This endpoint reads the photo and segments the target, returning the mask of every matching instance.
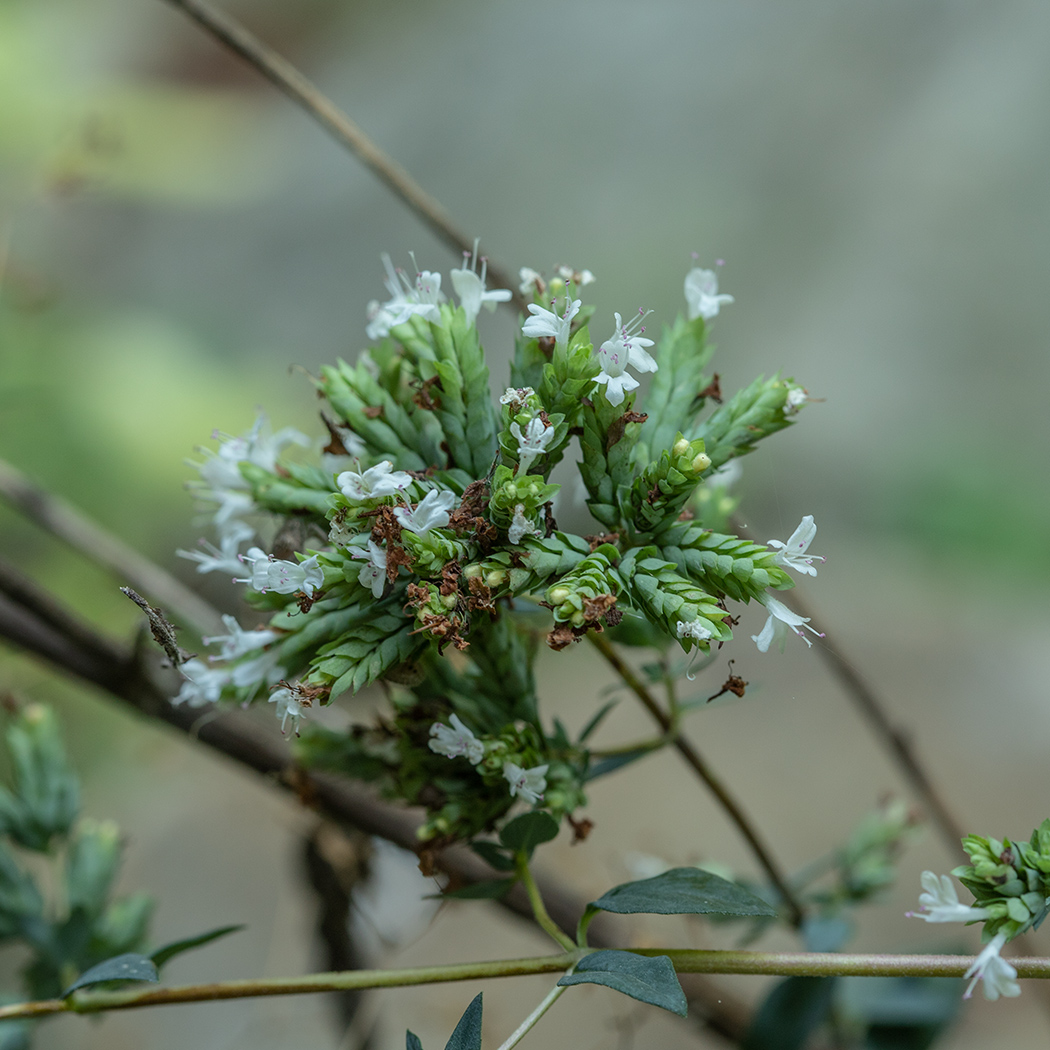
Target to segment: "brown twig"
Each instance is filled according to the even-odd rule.
[[[37,485],[6,461],[0,460],[0,496],[33,522],[85,555],[93,562],[106,568],[124,583],[130,583],[201,635],[221,634],[224,629],[219,614],[193,591],[124,542],[105,530],[67,502]]]
[[[674,734],[673,744],[687,763],[707,786],[746,840],[753,853],[782,899],[789,912],[793,925],[799,927],[804,917],[803,910],[796,899],[769,848],[763,841],[757,829],[725,786],[691,743],[679,734]],[[604,637],[594,632],[588,632],[587,637],[642,703],[645,708],[666,733],[672,732],[674,727],[671,719],[636,675]]]
[[[344,113],[284,57],[263,43],[235,19],[199,0],[166,0],[169,4],[181,10],[209,34],[248,63],[309,115],[337,141],[348,149],[389,188],[446,244],[458,254],[470,254],[474,242],[460,231],[440,203],[426,192],[405,170],[386,154]],[[488,275],[493,286],[508,288],[512,294],[510,305],[521,314],[526,312],[525,301],[517,289],[517,283],[500,268],[489,262]]]

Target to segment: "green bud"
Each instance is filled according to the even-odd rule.
[[[690,443],[685,437],[680,437],[674,444],[672,448],[672,452],[675,457],[679,457],[684,455],[690,450]]]
[[[485,583],[488,588],[496,588],[500,586],[506,581],[507,575],[505,571],[500,569],[495,569],[488,572],[485,576]]]
[[[697,473],[701,473],[707,470],[711,465],[711,458],[705,453],[701,452],[695,456],[692,462],[692,470]]]
[[[449,594],[441,596],[441,603],[445,608],[450,610],[455,608],[458,602],[458,595],[454,592]]]
[[[572,592],[569,588],[563,585],[559,585],[552,588],[548,593],[547,598],[550,603],[554,605],[562,605],[568,598]]]

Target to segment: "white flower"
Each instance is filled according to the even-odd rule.
[[[434,323],[440,319],[439,305],[445,298],[440,288],[441,274],[427,271],[418,272],[413,286],[402,271],[394,269],[390,256],[384,253],[382,258],[386,274],[384,282],[392,298],[383,304],[373,301],[369,304],[367,313],[369,322],[366,328],[368,338],[374,340],[385,338],[392,328],[407,321],[412,315],[419,315]]]
[[[788,390],[783,411],[785,415],[792,415],[797,414],[803,404],[811,400],[806,389],[799,387],[793,387]]]
[[[920,912],[907,912],[907,917],[917,917],[931,923],[964,922],[978,921],[992,917],[988,909],[972,907],[960,904],[954,884],[948,875],[939,876],[931,871],[924,871],[921,876],[921,884],[924,890],[919,896]]]
[[[1016,980],[1017,972],[1013,966],[1001,958],[999,953],[1006,942],[1006,934],[1002,932],[996,934],[980,953],[963,977],[971,979],[963,998],[969,998],[977,981],[983,978],[983,992],[987,1000],[994,1001],[1001,997],[1015,997],[1020,995],[1020,988]]]
[[[394,509],[394,514],[402,527],[422,536],[433,528],[445,528],[449,523],[451,511],[458,501],[456,495],[450,491],[433,489],[419,502],[414,510],[406,507],[398,507]]]
[[[240,560],[251,567],[252,576],[245,578],[235,578],[234,582],[246,583],[261,594],[271,590],[277,593],[290,594],[302,591],[309,596],[323,584],[323,572],[318,563],[318,556],[314,555],[297,564],[289,561],[275,559],[257,547],[253,547],[244,555],[240,555]]]
[[[545,423],[542,418],[536,417],[529,421],[524,433],[517,422],[510,423],[510,432],[518,443],[519,464],[516,473],[521,476],[526,475],[531,464],[538,458],[544,454],[555,433],[555,428]]]
[[[476,765],[483,760],[485,753],[485,746],[459,718],[456,714],[452,714],[450,720],[452,724],[451,728],[439,722],[431,725],[429,747],[433,752],[451,758],[465,756],[472,765]]]
[[[557,268],[557,272],[560,277],[567,282],[571,281],[575,282],[577,286],[582,287],[594,282],[596,279],[590,270],[576,271],[571,267],[566,265],[562,265]]]
[[[644,348],[653,345],[653,341],[635,334],[636,331],[644,331],[641,322],[647,314],[640,312],[628,326],[623,325],[620,313],[615,313],[615,330],[613,335],[600,346],[598,355],[602,368],[595,380],[606,385],[606,395],[611,405],[617,406],[623,402],[625,393],[638,387],[638,381],[626,372],[628,365],[642,372],[656,372],[658,366]]]
[[[509,761],[504,763],[503,774],[510,786],[510,794],[514,797],[519,797],[534,805],[542,799],[546,786],[545,775],[548,769],[548,764],[542,765],[526,770]]]
[[[250,652],[270,644],[282,636],[280,632],[268,629],[256,630],[244,630],[233,616],[225,614],[221,617],[230,634],[202,638],[205,645],[222,644],[220,656],[211,659],[233,660]]]
[[[205,573],[213,571],[222,571],[231,576],[240,570],[239,550],[242,543],[254,535],[254,530],[242,521],[230,521],[222,534],[219,547],[203,539],[199,543],[204,548],[204,552],[196,551],[177,550],[176,554],[181,557],[198,562],[197,573]]]
[[[512,405],[524,403],[529,398],[535,395],[533,387],[515,388],[508,387],[498,400],[501,405]]]
[[[487,260],[482,258],[482,268],[480,276],[476,273],[478,240],[475,240],[473,255],[469,256],[470,268],[456,269],[450,270],[450,278],[470,324],[474,323],[483,304],[490,312],[494,311],[497,303],[509,301],[512,293],[508,289],[484,290],[487,270]]]
[[[382,597],[386,579],[387,557],[386,551],[369,538],[368,543],[368,552],[359,552],[352,554],[353,558],[366,560],[359,573],[359,583],[364,587],[369,588],[377,599]]]
[[[253,500],[249,492],[232,490],[216,490],[202,491],[195,493],[198,498],[205,501],[218,503],[218,507],[214,513],[213,520],[214,525],[223,532],[243,515],[251,512],[255,509]]]
[[[525,535],[539,535],[539,529],[529,520],[524,516],[524,504],[517,504],[514,509],[511,524],[508,530],[508,539],[511,544],[519,544]]]
[[[692,320],[700,316],[706,321],[716,316],[723,304],[730,304],[734,302],[733,296],[718,293],[718,279],[715,271],[695,267],[687,274],[684,284],[684,291],[688,309],[688,318]]]
[[[298,727],[306,708],[312,706],[312,699],[294,683],[290,687],[286,686],[273,690],[268,701],[276,704],[276,715],[281,721],[281,730],[283,734],[286,730],[287,721],[291,720],[293,732],[298,736]]]
[[[798,627],[803,626],[818,637],[824,638],[823,634],[809,626],[809,618],[801,617],[777,600],[767,595],[760,599],[770,614],[760,634],[752,637],[760,652],[767,652],[775,636],[780,635],[779,649],[783,651],[783,637],[785,625],[789,627],[809,646],[813,645]]]
[[[817,577],[817,571],[813,565],[814,561],[825,562],[825,557],[806,554],[816,532],[813,515],[806,515],[786,543],[776,540],[767,540],[767,545],[778,549],[773,559],[774,563],[785,568],[793,569],[801,573]]]
[[[229,668],[231,683],[238,688],[251,688],[253,694],[262,685],[270,686],[281,679],[286,672],[278,662],[278,655],[276,651],[270,650],[260,653],[252,659],[242,661]]]
[[[570,302],[567,300],[565,311],[562,317],[535,304],[528,304],[528,309],[532,316],[525,321],[522,327],[522,332],[529,340],[544,337],[555,339],[556,344],[562,347],[567,347],[572,320],[582,306],[582,300],[577,299]]]
[[[179,670],[185,679],[178,695],[171,699],[173,704],[187,703],[190,707],[197,707],[216,702],[220,699],[223,688],[231,683],[230,671],[225,668],[210,668],[201,660],[193,658],[180,665]]]
[[[541,295],[546,287],[541,274],[533,269],[528,267],[522,267],[519,271],[519,277],[520,281],[519,290],[522,295],[529,295],[538,291]]]
[[[394,471],[392,461],[384,460],[361,473],[353,471],[344,471],[337,476],[336,482],[343,494],[350,500],[359,501],[383,498],[399,494],[412,484],[413,479],[408,473],[401,471]]]
[[[689,622],[681,621],[676,622],[676,636],[680,639],[689,638],[698,642],[708,640],[713,637],[712,632],[701,623],[698,619]]]

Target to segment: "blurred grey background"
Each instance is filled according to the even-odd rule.
[[[651,325],[674,319],[694,252],[737,300],[713,324],[723,390],[780,370],[822,400],[745,462],[742,514],[759,538],[786,538],[804,513],[815,514],[827,564],[806,588],[823,628],[878,687],[970,830],[1022,836],[1047,815],[1049,490],[1046,482],[1050,311],[1050,6],[1034,2],[698,2],[526,4],[242,0],[227,7],[297,64],[508,268],[590,267],[598,334],[620,313],[652,307]],[[263,405],[276,425],[319,430],[307,371],[364,348],[365,304],[382,294],[380,252],[445,273],[457,261],[389,193],[270,87],[164,3],[122,0],[0,0],[0,453],[188,580],[192,569],[171,554],[198,538],[183,460],[216,429],[240,433]],[[6,652],[2,683],[38,699],[58,700],[88,785],[88,813],[116,817],[129,834],[126,885],[158,893],[158,941],[234,920],[250,923],[247,934],[172,964],[172,980],[282,974],[314,967],[296,848],[311,819],[248,778]],[[842,840],[885,791],[903,791],[895,772],[811,651],[759,657],[746,637],[762,623],[748,613],[731,654],[752,686],[745,700],[699,713],[690,730],[792,867]],[[754,871],[731,829],[668,755],[595,786],[592,840],[549,857],[584,894],[624,878],[622,851],[633,849],[682,864],[706,858]],[[44,1035],[59,1047],[337,1047],[326,1004],[313,998],[142,1012],[91,1025],[63,1018]],[[110,580],[0,508],[3,550],[108,630],[129,632],[135,620]],[[600,1025],[626,1019],[636,1046],[698,1045],[693,1031],[589,989],[562,1001],[536,1037],[550,1047],[629,1046]],[[959,864],[930,833],[907,852],[898,888],[859,928],[856,950],[949,950],[976,943],[902,918],[917,896],[919,870]],[[397,960],[495,957],[544,948],[479,905],[445,910]],[[970,1004],[947,1045],[957,1050],[1016,1039],[1046,1042],[1048,1023],[1032,985],[1018,1001]],[[391,1021],[381,1046],[398,1046],[405,1023],[439,1046],[474,990],[383,993]],[[589,652],[547,659],[550,705],[576,726],[594,710]],[[544,991],[527,982],[486,988],[486,1039],[501,1040]],[[495,387],[501,385],[514,319],[485,317]],[[614,732],[626,741],[646,728],[623,704]],[[689,927],[690,943],[726,943],[719,932]],[[758,996],[760,981],[733,981],[739,995]]]

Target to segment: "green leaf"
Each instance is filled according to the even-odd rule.
[[[415,1034],[408,1030],[406,1030],[406,1050],[423,1050],[422,1045],[419,1039]]]
[[[512,856],[508,855],[506,851],[495,843],[486,841],[471,842],[471,849],[492,867],[499,871],[511,871],[515,870],[515,864]]]
[[[587,723],[580,734],[578,742],[581,746],[590,737],[611,710],[619,703],[618,698],[605,703],[591,719]]]
[[[217,928],[195,936],[172,942],[157,949],[151,953],[150,958],[155,965],[159,969],[172,958],[186,951],[203,946],[213,941],[246,928],[244,924],[236,924]]]
[[[622,768],[653,752],[653,747],[644,747],[603,758],[592,764],[588,768],[583,782],[589,782],[601,776],[606,775]]]
[[[428,895],[427,899],[459,899],[463,900],[482,899],[497,899],[502,897],[510,890],[517,880],[512,877],[499,879],[485,880],[454,890],[439,894]]]
[[[777,913],[769,904],[742,887],[698,868],[676,868],[652,878],[623,884],[608,891],[600,898],[589,905],[589,909],[596,909],[621,914],[715,914],[745,916],[773,916]]]
[[[445,1050],[481,1050],[482,1000],[482,993],[479,993],[470,1004],[460,1020],[446,1045]]]
[[[835,984],[835,978],[811,977],[788,977],[776,985],[761,1006],[754,1018],[743,1045],[744,1050],[799,1050],[806,1042],[810,1034],[826,1020],[831,1005]]]
[[[573,973],[560,978],[558,985],[565,986],[587,983],[604,985],[638,1000],[664,1009],[681,1016],[687,1015],[687,1002],[670,959],[666,956],[640,956],[626,951],[602,950],[586,956],[578,965]]]
[[[159,980],[157,969],[152,960],[146,956],[136,953],[127,953],[107,960],[92,967],[83,973],[61,994],[60,998],[66,998],[75,991],[86,986],[112,981],[134,981],[155,982]]]
[[[559,823],[549,814],[539,811],[522,814],[504,826],[499,834],[500,840],[505,847],[515,853],[523,853],[530,855],[536,846],[554,839],[559,832]]]

